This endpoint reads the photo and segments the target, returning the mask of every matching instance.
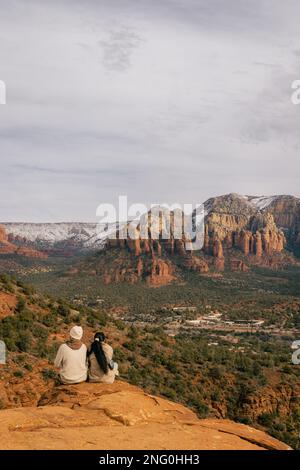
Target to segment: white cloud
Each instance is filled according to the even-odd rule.
[[[293,193],[298,195],[299,107],[290,105],[290,83],[300,77],[297,54],[300,34],[297,22],[300,6],[296,1],[263,0],[243,1],[165,0],[149,2],[144,0],[63,1],[0,1],[0,49],[1,79],[6,82],[8,105],[0,107],[0,135],[1,163],[0,186],[0,219],[4,220],[93,220],[98,203],[114,201],[119,194],[127,193],[131,200],[147,203],[165,201],[191,202],[198,203],[213,195],[232,191],[253,194]]]

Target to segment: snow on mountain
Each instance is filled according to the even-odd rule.
[[[41,246],[50,248],[58,244],[71,244],[83,248],[101,248],[110,231],[110,227],[106,224],[98,225],[94,223],[3,223],[8,234],[17,237],[22,237],[27,241]]]
[[[70,246],[82,249],[98,249],[104,247],[104,242],[116,229],[115,224],[107,224],[85,223],[76,222],[74,223],[3,223],[8,234],[14,237],[20,237],[24,239],[29,243],[36,245],[43,248],[50,248],[60,246]],[[279,196],[250,196],[231,194],[236,198],[243,200],[250,206],[260,211],[264,210],[272,204]],[[204,203],[205,209],[205,213],[203,213],[196,223],[201,224],[201,217],[208,215],[214,208],[216,201],[219,200],[222,205],[222,200],[227,198],[231,195],[227,195],[215,198],[211,198]],[[200,216],[198,209],[197,214]]]
[[[230,212],[245,212],[245,214],[249,212],[258,211],[263,211],[269,207],[274,201],[282,196],[256,196],[242,195],[235,193],[230,193],[225,195],[209,198],[204,204],[207,215],[212,211],[219,210],[224,211],[224,209]]]
[[[258,210],[263,210],[267,208],[278,196],[262,196],[258,197],[252,196],[245,196],[251,204],[255,206]]]

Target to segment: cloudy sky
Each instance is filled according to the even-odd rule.
[[[291,103],[291,82],[300,78],[300,4],[298,0],[135,0],[22,0],[0,0],[0,79],[5,81],[7,89],[7,105],[0,105],[0,221],[94,221],[97,206],[104,202],[116,203],[118,195],[128,195],[129,202],[152,203],[200,203],[212,196],[232,192],[252,195],[291,194],[299,196],[300,159],[300,107]]]

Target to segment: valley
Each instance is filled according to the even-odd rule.
[[[88,243],[94,237],[81,226],[64,226],[62,231],[43,232],[43,242],[37,230],[27,226],[22,238],[19,226],[12,225],[14,233],[7,233],[8,224],[0,231],[0,339],[6,342],[9,362],[1,368],[0,407],[4,409],[38,406],[47,390],[55,390],[58,376],[52,364],[56,350],[73,323],[80,323],[84,328],[87,344],[95,331],[104,329],[114,347],[122,379],[150,393],[189,407],[201,418],[228,419],[265,431],[294,448],[300,448],[300,368],[291,362],[293,341],[300,338],[300,264],[297,256],[299,233],[299,200],[284,197],[258,198],[227,195],[206,202],[205,237],[203,250],[192,253],[185,249],[185,239],[175,239],[172,231],[169,239],[112,240],[105,236],[98,247]],[[158,222],[164,228],[164,217]]]

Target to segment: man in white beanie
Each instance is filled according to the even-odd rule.
[[[82,342],[83,330],[81,326],[73,326],[70,331],[70,340],[59,347],[54,363],[55,367],[59,368],[59,373],[62,384],[74,384],[86,381],[88,368],[87,363],[87,348]]]

